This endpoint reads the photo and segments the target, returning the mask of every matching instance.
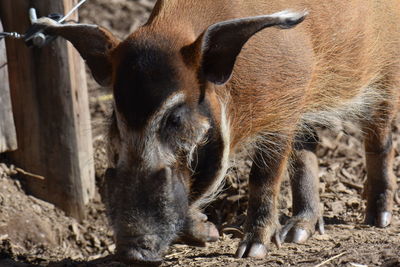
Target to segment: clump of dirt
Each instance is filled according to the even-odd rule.
[[[25,193],[22,188],[20,181],[11,177],[18,178],[18,173],[14,166],[0,163],[0,266],[4,266],[5,262],[12,260],[19,262],[28,262],[32,264],[47,264],[52,261],[68,258],[72,260],[94,259],[106,256],[114,252],[115,248],[112,239],[112,233],[106,219],[103,206],[99,200],[94,201],[88,209],[88,218],[80,223],[74,219],[67,216],[60,210],[53,205]]]
[[[355,127],[339,126],[334,131],[320,130],[321,145],[318,150],[320,170],[320,191],[326,225],[326,233],[322,235],[317,234],[304,244],[285,244],[279,249],[271,245],[267,258],[262,260],[246,259],[235,259],[233,255],[243,233],[242,228],[246,216],[248,172],[252,162],[245,152],[241,153],[227,175],[225,188],[216,200],[207,207],[206,212],[209,217],[218,227],[222,235],[219,241],[202,248],[191,247],[179,244],[172,245],[165,258],[164,266],[314,266],[327,260],[326,266],[400,266],[400,202],[394,208],[393,224],[385,230],[363,225],[365,202],[361,197],[362,187],[366,177],[362,140]],[[0,266],[107,266],[125,266],[112,259],[115,248],[112,238],[112,232],[107,222],[104,207],[98,194],[95,200],[88,208],[88,218],[82,222],[77,222],[52,205],[26,194],[23,190],[18,178],[18,173],[12,165],[0,164]],[[109,29],[121,39],[145,22],[155,2],[154,0],[89,0],[80,10],[82,22],[99,24]],[[100,88],[88,74],[94,143],[96,176],[99,183],[107,166],[104,127],[110,112],[112,101],[110,90]],[[287,179],[283,184],[280,204],[283,217],[291,216],[291,196]],[[400,133],[399,128],[394,127],[394,144],[396,148],[394,167],[395,175],[400,178],[400,160],[399,149]]]

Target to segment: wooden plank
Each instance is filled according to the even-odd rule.
[[[15,129],[14,121],[12,113],[12,108],[9,89],[8,75],[7,64],[7,59],[5,47],[5,43],[4,39],[0,41],[0,153],[17,149],[17,139]],[[0,20],[0,32],[4,31]]]
[[[17,131],[19,149],[11,155],[17,164],[28,171],[46,177],[44,181],[25,177],[30,192],[34,195],[53,203],[71,215],[79,219],[85,218],[85,206],[94,195],[95,189],[91,130],[86,79],[83,61],[72,46],[63,39],[59,38],[50,45],[44,48],[34,48],[28,49],[21,40],[6,40],[9,65],[12,103],[14,107],[14,114]],[[29,4],[36,8],[39,16],[55,13],[66,14],[78,0],[31,0],[14,0],[12,1],[0,1],[0,15],[3,21],[4,28],[9,31],[25,32],[29,25],[28,12]],[[69,19],[78,19],[73,16]]]

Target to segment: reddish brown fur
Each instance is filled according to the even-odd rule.
[[[187,106],[196,108],[202,100],[203,94],[212,114],[210,120],[215,123],[213,130],[219,133],[218,142],[229,142],[228,147],[232,151],[242,145],[249,146],[255,150],[254,162],[250,177],[250,197],[246,227],[246,235],[237,252],[237,256],[264,257],[270,237],[274,236],[277,243],[284,240],[289,232],[294,232],[293,242],[303,241],[312,234],[316,220],[321,225],[319,218],[317,190],[317,162],[314,154],[317,138],[313,128],[319,125],[329,125],[333,119],[355,119],[360,122],[366,137],[368,181],[368,197],[367,222],[383,227],[390,223],[389,215],[393,204],[393,195],[396,187],[391,169],[393,149],[390,137],[390,125],[395,115],[399,97],[400,75],[400,1],[396,0],[333,0],[329,1],[309,0],[278,0],[270,1],[248,0],[159,0],[148,22],[120,44],[104,30],[94,31],[93,46],[82,47],[78,37],[81,31],[66,27],[64,31],[59,28],[52,29],[52,33],[61,35],[72,41],[91,65],[94,56],[89,52],[108,43],[108,48],[96,56],[104,57],[108,63],[104,68],[113,70],[112,76],[114,86],[122,73],[128,78],[127,70],[118,68],[140,44],[158,52],[160,57],[169,60],[171,79],[178,81],[177,91],[184,94]],[[298,11],[307,10],[309,14],[306,20],[293,30],[284,31],[280,29],[268,28],[258,33],[247,42],[236,61],[232,77],[225,85],[216,85],[202,79],[200,70],[203,64],[203,36],[210,25],[227,20],[274,13],[286,9]],[[293,192],[301,201],[279,238],[276,205],[281,178],[291,155],[294,159]],[[131,110],[129,101],[118,103],[123,91],[126,95],[121,98],[126,99],[134,98],[129,85],[122,89],[114,88],[117,110],[117,114],[128,121],[139,116],[145,122],[138,126],[135,121],[129,129],[141,130],[145,133],[147,123],[155,119],[150,115],[164,103],[166,96],[158,102],[138,101],[137,113],[128,115]],[[199,182],[201,188],[195,188],[196,180],[190,189],[192,194],[203,193],[211,181],[203,177],[207,182]],[[312,147],[298,145],[292,154],[292,143],[296,138],[296,144],[308,139],[315,143]],[[230,129],[224,129],[223,121],[224,109],[228,117]],[[154,109],[144,115],[139,110],[149,108]],[[191,177],[186,177],[186,185],[192,184]],[[306,235],[295,233],[302,230],[308,231]],[[156,69],[161,63],[154,61]],[[198,218],[192,218],[197,224]],[[129,148],[132,155],[134,148]]]
[[[299,10],[308,10],[310,14],[305,22],[294,31],[287,32],[274,29],[265,30],[251,39],[242,52],[236,64],[234,77],[226,87],[227,91],[218,86],[215,91],[220,95],[230,94],[232,107],[230,110],[232,127],[235,131],[232,146],[235,147],[239,140],[251,138],[263,131],[289,134],[294,129],[287,129],[289,125],[296,124],[304,113],[330,109],[361,94],[362,90],[372,82],[381,80],[381,76],[396,71],[399,64],[399,57],[393,57],[399,50],[399,39],[398,12],[400,5],[398,1],[368,1],[356,0],[343,2],[338,0],[326,2],[314,1],[206,1],[189,1],[159,1],[146,27],[135,33],[131,38],[139,38],[157,33],[168,36],[174,36],[174,48],[178,50],[191,43],[211,24],[228,19],[267,14],[286,9]],[[285,88],[283,96],[281,88]],[[175,15],[179,9],[179,16]]]
[[[346,112],[355,113],[346,116],[361,118],[364,125],[377,123],[376,119],[388,113],[386,121],[390,123],[395,112],[394,106],[398,95],[400,71],[400,2],[393,0],[383,2],[358,0],[348,1],[319,1],[315,0],[301,1],[204,1],[158,1],[157,6],[145,28],[159,33],[174,36],[176,51],[192,43],[209,25],[224,20],[271,13],[285,9],[308,10],[310,14],[304,23],[292,31],[282,31],[274,29],[267,29],[253,37],[246,45],[237,59],[232,79],[224,87],[208,84],[207,95],[215,105],[214,110],[219,111],[219,102],[214,98],[228,99],[227,106],[231,128],[231,148],[236,148],[239,143],[255,142],[266,149],[266,158],[277,151],[284,157],[269,164],[274,171],[262,176],[274,175],[267,184],[256,184],[250,191],[249,217],[253,216],[259,206],[266,205],[272,214],[266,216],[263,228],[257,228],[248,222],[247,231],[253,236],[244,241],[267,243],[274,230],[276,197],[289,149],[289,144],[295,133],[304,128],[304,123],[315,123],[326,124],[327,116],[340,117]],[[391,167],[389,163],[384,166],[370,166],[370,173],[379,172]],[[358,98],[362,98],[361,103],[354,103]],[[392,193],[395,186],[389,185]],[[179,17],[174,11],[179,9]],[[388,123],[381,127],[387,129]],[[383,109],[376,107],[383,104]],[[250,180],[250,187],[255,183]],[[196,59],[201,55],[191,57]],[[315,116],[310,120],[309,115]]]

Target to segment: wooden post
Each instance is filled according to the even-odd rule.
[[[4,40],[0,40],[0,153],[17,149],[17,141],[12,111],[11,101],[10,97],[8,77],[7,64],[7,59]],[[0,20],[0,32],[4,31]]]
[[[29,190],[33,195],[53,203],[64,210],[68,214],[80,220],[85,217],[85,206],[94,195],[94,168],[90,118],[84,63],[74,48],[63,39],[59,38],[48,46],[43,48],[27,48],[22,40],[7,39],[6,43],[9,66],[11,93],[18,139],[19,149],[11,155],[16,164],[25,170],[45,177],[44,181],[27,176],[26,183]],[[35,7],[39,17],[54,13],[65,14],[76,4],[78,0],[13,0],[11,1],[0,1],[0,16],[6,31],[13,31],[24,33],[30,25],[27,11],[31,7]],[[76,14],[69,19],[78,19]]]

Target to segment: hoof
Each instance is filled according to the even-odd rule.
[[[299,217],[292,217],[285,225],[280,232],[280,240],[283,242],[304,243],[306,241],[312,236],[316,228],[320,234],[324,234],[325,230],[324,229],[324,224],[322,216],[319,218],[316,223],[312,220],[306,219]]]
[[[248,243],[244,242],[239,245],[239,247],[236,252],[235,257],[238,258],[247,258],[245,257],[260,259],[265,258],[267,254],[267,249],[265,245],[260,243]]]
[[[379,213],[375,215],[372,213],[367,213],[367,215],[365,219],[365,224],[373,225],[380,228],[384,228],[390,225],[392,218],[392,213],[388,211],[383,211],[385,212],[379,212]]]
[[[384,228],[390,225],[392,217],[392,216],[391,212],[390,212],[384,211],[386,212],[380,212],[377,217],[375,222],[375,226],[382,228]]]
[[[294,243],[304,243],[310,236],[310,235],[306,230],[302,229],[298,228],[300,229],[295,229],[292,235],[292,240],[290,240]]]

